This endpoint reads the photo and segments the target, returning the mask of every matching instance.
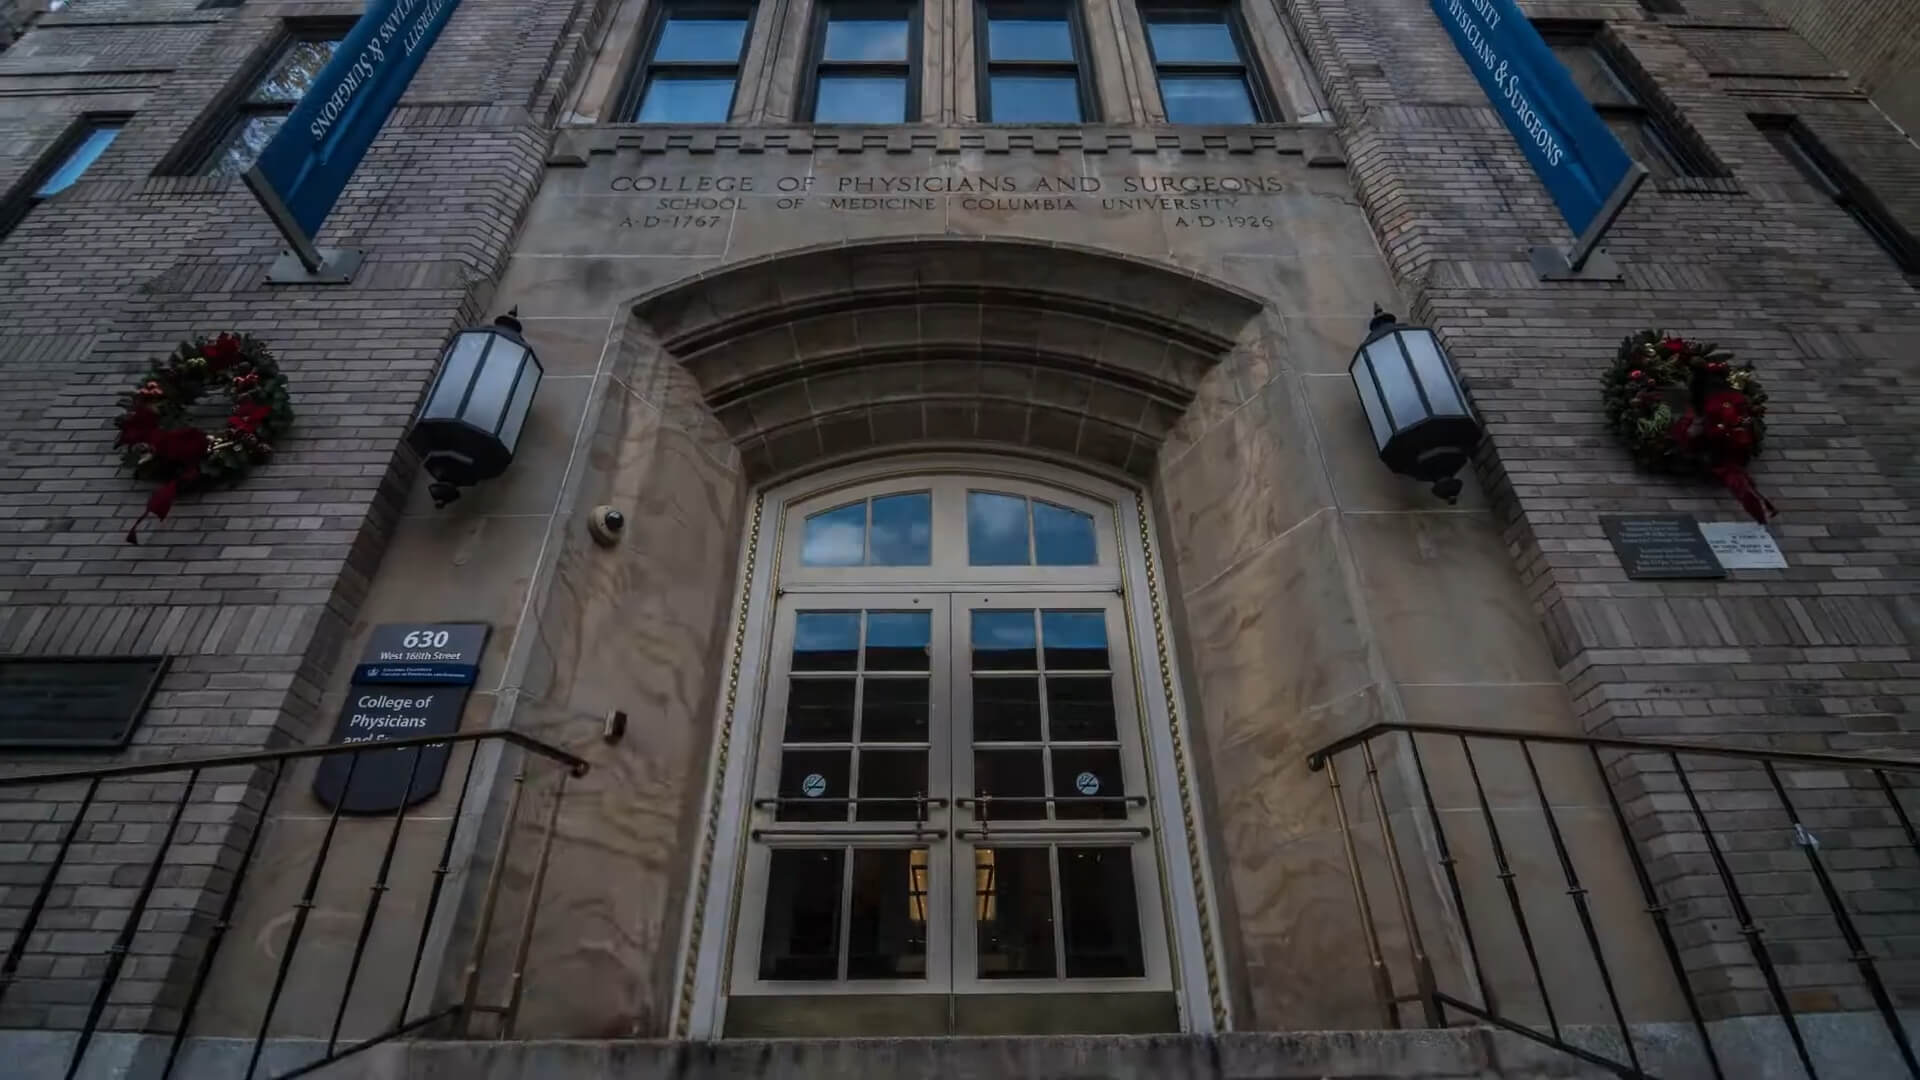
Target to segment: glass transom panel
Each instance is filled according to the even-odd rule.
[[[909,27],[905,19],[877,19],[833,18],[827,23],[822,59],[829,62],[889,61],[904,62],[908,59]]]
[[[1155,60],[1160,63],[1240,63],[1240,58],[1237,46],[1223,14],[1201,16],[1151,16],[1147,26]]]
[[[1050,61],[1071,62],[1074,58],[1072,36],[1066,18],[1022,18],[991,16],[988,25],[988,58],[995,61]]]
[[[841,506],[808,516],[803,526],[802,566],[926,566],[930,563],[932,538],[931,495],[923,491],[883,496]]]
[[[866,579],[891,582],[1029,581],[1036,584],[1055,579],[1085,585],[1098,579],[1118,584],[1118,539],[1113,531],[1111,508],[1077,501],[1069,493],[1053,493],[1034,485],[991,486],[973,478],[937,478],[900,489],[873,485],[805,502],[786,520],[783,551],[790,582],[854,582]]]
[[[738,59],[747,24],[744,19],[704,19],[674,18],[667,21],[655,50],[655,62],[711,62],[732,63]]]
[[[967,494],[967,529],[969,564],[976,566],[1091,566],[1098,561],[1093,517],[1089,514],[1025,496],[974,490]]]

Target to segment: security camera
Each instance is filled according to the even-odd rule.
[[[595,507],[591,512],[588,523],[589,530],[595,542],[604,547],[611,547],[617,543],[625,525],[625,518],[621,511],[611,505],[601,505]]]

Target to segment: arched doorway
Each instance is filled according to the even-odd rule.
[[[1186,864],[1184,836],[1162,834],[1149,774],[1173,772],[1171,759],[1156,760],[1143,726],[1138,661],[1122,566],[1119,501],[1057,471],[986,458],[876,464],[778,490],[778,594],[748,635],[766,643],[738,899],[734,910],[723,1033],[730,1035],[1180,1030],[1167,926],[1199,912],[1164,910],[1164,878]]]
[[[640,299],[624,349],[659,380],[636,392],[719,423],[753,492],[739,564],[739,616],[732,633],[689,906],[674,1033],[688,1036],[1213,1030],[1227,1023],[1197,813],[1178,725],[1177,691],[1140,491],[1161,442],[1260,306],[1254,298],[1168,266],[1062,245],[932,236],[813,249],[727,268]],[[1031,665],[985,658],[975,636],[1031,632]],[[1020,555],[973,553],[993,514],[1019,523]],[[1062,649],[1094,667],[1049,664],[1049,626]],[[1056,688],[1062,715],[1085,714],[1085,731],[1052,728]]]

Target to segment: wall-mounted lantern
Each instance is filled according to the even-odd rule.
[[[522,338],[517,311],[498,317],[492,326],[468,328],[455,335],[444,352],[438,372],[407,437],[433,479],[429,489],[437,508],[458,499],[458,488],[500,475],[509,465],[543,373],[538,357]]]
[[[1452,503],[1464,486],[1455,474],[1468,462],[1481,437],[1481,425],[1465,397],[1459,377],[1433,330],[1401,324],[1376,305],[1368,336],[1356,352],[1349,369],[1383,462],[1395,472],[1432,483],[1434,493]]]

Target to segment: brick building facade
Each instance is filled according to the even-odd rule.
[[[1606,239],[1622,280],[1540,281],[1528,249],[1566,241],[1556,211],[1435,17],[1419,0],[1289,0],[1180,11],[1116,0],[1066,6],[1040,60],[993,51],[1057,16],[938,0],[846,17],[866,35],[899,21],[900,55],[835,56],[832,6],[463,1],[321,235],[368,256],[349,285],[266,285],[280,239],[239,181],[207,173],[291,41],[338,32],[356,3],[73,0],[0,53],[0,328],[0,655],[171,656],[170,668],[119,763],[322,743],[352,697],[351,666],[377,623],[485,621],[493,631],[462,728],[518,730],[586,757],[592,770],[562,793],[537,769],[523,789],[497,747],[413,814],[355,999],[332,1028],[375,1035],[414,973],[425,1001],[516,995],[520,1035],[582,1038],[1319,1030],[1383,1027],[1378,978],[1418,986],[1420,930],[1442,987],[1530,1025],[1612,1024],[1571,909],[1529,907],[1547,973],[1503,926],[1508,853],[1463,832],[1502,819],[1520,880],[1556,899],[1568,889],[1514,747],[1490,742],[1475,773],[1449,744],[1342,765],[1346,815],[1307,754],[1373,723],[1459,724],[1843,754],[1915,756],[1916,537],[1919,154],[1863,91],[1898,113],[1897,65],[1878,76],[1759,0],[1529,0],[1532,17],[1654,172]],[[103,1023],[112,1032],[171,1031],[211,939],[222,941],[193,1032],[252,1036],[299,910],[316,912],[271,1035],[326,1035],[387,822],[328,823],[304,769],[209,772],[188,795],[151,898],[139,894],[184,777],[104,782],[44,903],[35,898],[86,787],[10,788],[0,813],[0,928],[37,920],[0,992],[0,1023],[33,1047],[82,1026],[128,910],[147,908]],[[1791,1060],[1718,860],[1742,887],[1787,998],[1823,1036],[1823,1064],[1894,1049],[1763,770],[1714,761],[1610,754],[1602,789],[1572,749],[1547,747],[1539,799],[1570,834],[1632,1024],[1685,1028],[1691,1000],[1761,1068]],[[1636,473],[1602,426],[1596,380],[1624,335],[1649,327],[1715,340],[1760,366],[1774,395],[1769,449],[1755,470],[1789,566],[1710,581],[1630,581],[1601,529],[1607,514],[1740,515],[1725,493]],[[788,778],[779,702],[800,691],[809,615],[900,615],[931,611],[919,789],[936,797],[937,842],[841,817],[832,849],[787,821]],[[992,793],[983,705],[959,643],[989,604],[1023,596],[1046,617],[1106,611],[1115,746],[1052,748],[1038,798],[1125,789],[1128,845],[1066,814],[995,849],[974,796]],[[123,539],[146,499],[110,448],[117,399],[144,364],[183,338],[229,328],[268,339],[293,381],[298,428],[265,469]],[[401,438],[451,333],[514,307],[547,371],[512,470],[441,510]],[[1377,302],[1438,332],[1488,428],[1468,494],[1452,508],[1380,466],[1345,368]],[[1870,771],[1782,770],[1898,1009],[1920,996],[1920,856]],[[923,967],[866,993],[845,956],[821,993],[769,951],[795,856],[839,860],[829,930],[846,949],[877,852],[898,852]],[[1016,896],[960,879],[1049,857],[1060,992],[1035,1011],[990,968],[982,926]],[[1139,973],[1076,982],[1068,857],[1130,852]],[[940,546],[975,536],[971,499],[996,494],[1087,518],[1087,563],[993,572]],[[926,492],[934,539],[921,571],[874,571],[876,515],[853,562],[813,561],[817,518]],[[903,123],[822,123],[839,79],[899,80]],[[1612,795],[1671,920],[1693,995],[1677,993],[1610,810]],[[730,80],[721,118],[648,114],[652,80]],[[1077,124],[993,123],[994,112],[1058,104],[1040,75],[1073,80]],[[738,34],[734,57],[672,55],[672,19]],[[36,196],[92,124],[118,133],[70,187]],[[481,927],[494,879],[506,910],[537,895],[521,970],[511,918]],[[1185,28],[1219,24],[1234,51],[1181,62]],[[9,776],[103,764],[101,758],[37,753],[4,761]],[[1398,861],[1346,832],[1384,817],[1401,831]],[[603,505],[630,525],[604,548],[584,524]],[[424,962],[412,956],[411,920],[445,912]],[[1356,916],[1348,865],[1375,888],[1376,921]],[[222,904],[254,836],[258,849],[231,920]],[[455,856],[447,895],[428,889],[442,842]],[[598,738],[612,710],[631,717],[624,739]],[[850,773],[810,773],[835,798]],[[552,858],[535,854],[554,805]]]
[[[1920,56],[1920,42],[1916,37],[1910,14],[1901,4],[1864,0],[1835,3],[1812,3],[1805,0],[1768,0],[1768,10],[1787,20],[1794,31],[1843,68],[1857,86],[1871,95],[1895,122],[1911,134],[1920,124]]]

